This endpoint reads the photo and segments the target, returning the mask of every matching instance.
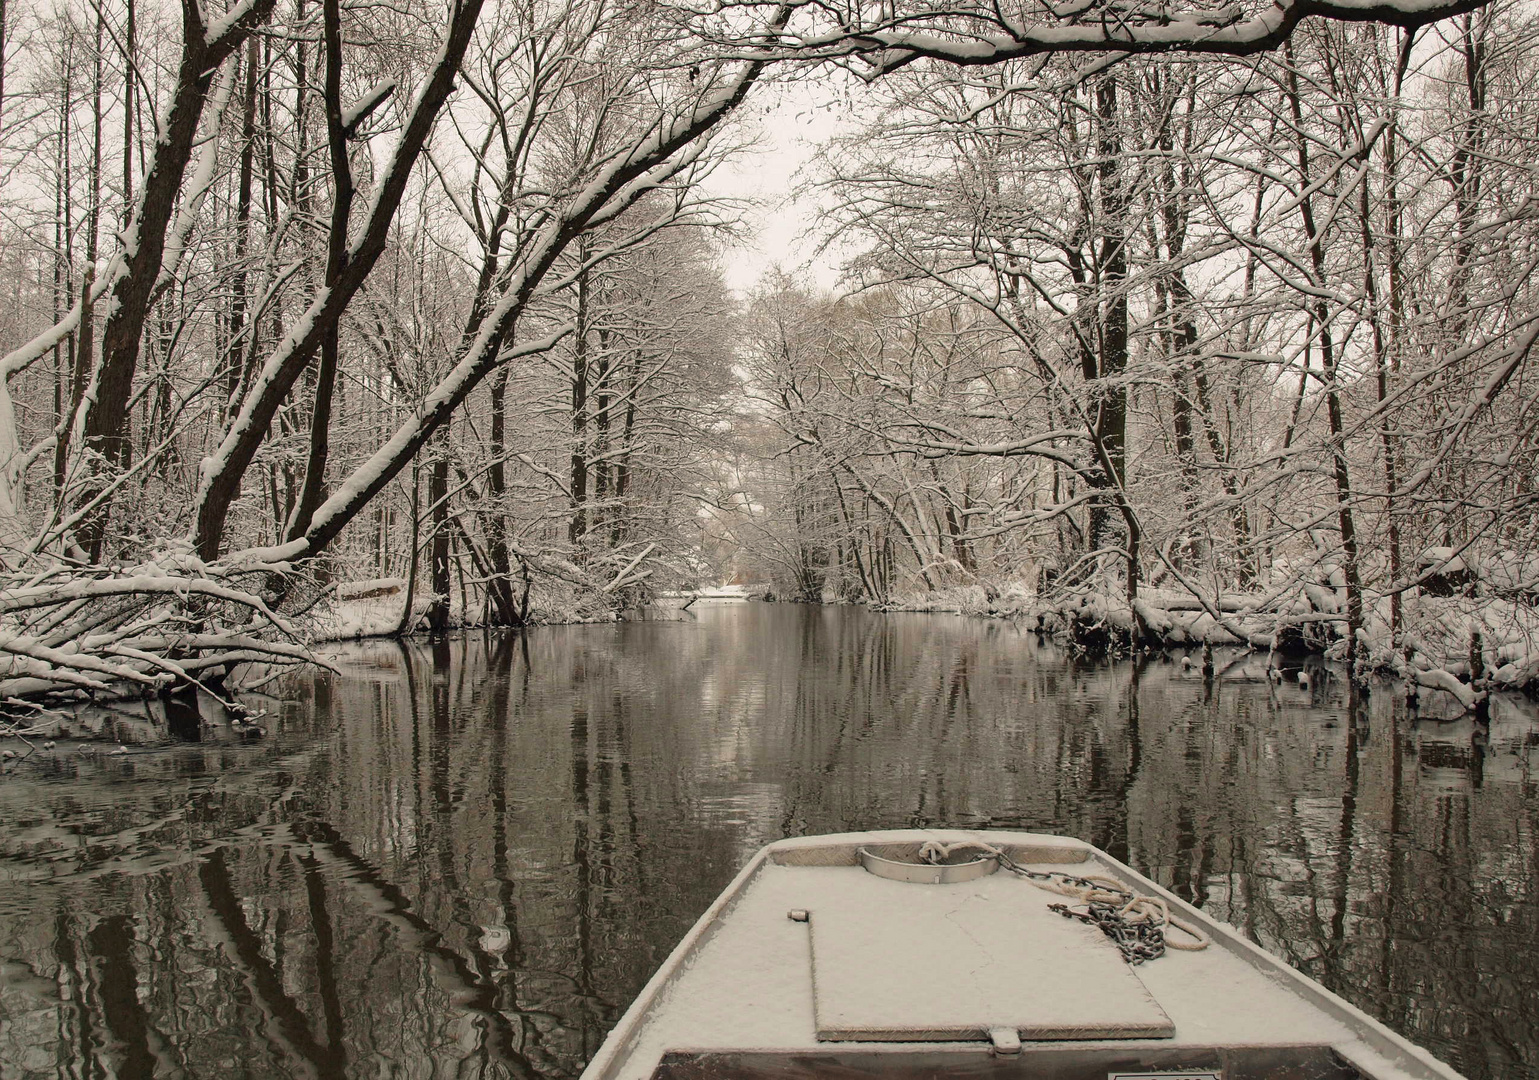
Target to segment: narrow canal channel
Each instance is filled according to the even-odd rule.
[[[763,604],[700,604],[681,621],[554,628],[435,644],[366,643],[337,651],[338,673],[291,679],[259,739],[158,706],[91,717],[114,742],[83,756],[73,740],[7,768],[0,791],[0,1076],[575,1076],[658,963],[758,845],[784,835],[892,826],[1006,827],[1076,834],[1127,860],[1478,1080],[1539,1077],[1539,719],[1523,702],[1497,701],[1489,727],[1412,715],[1386,690],[1349,716],[1342,687],[1316,666],[1272,684],[1262,655],[1234,661],[1212,686],[1172,658],[1086,663],[1006,622]]]

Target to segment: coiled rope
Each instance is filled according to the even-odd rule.
[[[1000,866],[1040,888],[1076,900],[1078,907],[1052,903],[1050,911],[1099,927],[1117,946],[1128,964],[1137,965],[1163,955],[1166,950],[1199,951],[1207,948],[1211,941],[1203,930],[1172,915],[1166,902],[1161,897],[1136,894],[1114,878],[1098,875],[1077,876],[1061,872],[1034,871],[1013,861],[1003,850],[980,840],[966,839],[949,844],[934,840],[925,841],[919,848],[919,859],[930,864],[940,864],[958,851],[977,850],[997,860]],[[1170,931],[1178,931],[1184,938],[1171,938]]]

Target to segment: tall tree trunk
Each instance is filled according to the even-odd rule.
[[[427,613],[429,628],[435,634],[444,632],[449,628],[451,576],[448,483],[449,467],[448,424],[436,438],[429,477],[428,497],[430,506],[430,572],[433,597]]]
[[[92,101],[92,157],[87,169],[88,187],[87,198],[86,243],[82,288],[80,333],[76,351],[73,396],[78,403],[87,392],[95,351],[93,289],[96,279],[99,246],[103,157],[102,146],[103,37],[105,13],[98,7],[93,54]],[[79,541],[91,562],[99,561],[102,538],[88,520],[79,530]]]
[[[942,506],[942,515],[948,537],[951,541],[954,556],[960,569],[970,575],[975,569],[965,534],[965,528],[962,517],[959,513],[957,501],[949,487],[941,478],[938,461],[931,459],[930,469]]]
[[[414,597],[420,549],[420,463],[414,458],[412,463],[411,480],[410,513],[411,524],[409,542],[409,552],[405,587],[403,591],[403,608],[396,630],[397,635],[410,633],[414,628]]]
[[[626,508],[626,497],[630,487],[632,468],[632,456],[637,415],[637,400],[642,380],[642,354],[640,349],[633,351],[627,380],[624,415],[615,464],[614,496],[616,504],[611,527],[611,548],[617,548],[627,538],[629,517]]]
[[[1370,188],[1366,175],[1359,190],[1359,219],[1363,258],[1363,275],[1368,321],[1372,336],[1377,404],[1380,411],[1379,436],[1385,484],[1385,517],[1389,567],[1391,648],[1399,650],[1403,616],[1403,598],[1399,585],[1404,565],[1395,493],[1398,486],[1398,452],[1387,407],[1389,397],[1394,328],[1393,295],[1387,312],[1379,288]],[[1410,38],[1401,49],[1393,78],[1390,122],[1384,133],[1383,168],[1386,210],[1386,231],[1391,249],[1389,259],[1394,260],[1399,221],[1396,154],[1398,101],[1409,56]],[[1388,278],[1392,291],[1398,279],[1393,269]],[[1377,50],[1379,30],[1374,29],[1372,46]]]
[[[1242,498],[1239,477],[1232,465],[1230,448],[1220,431],[1212,400],[1206,368],[1201,358],[1194,355],[1192,363],[1192,373],[1199,413],[1208,446],[1220,471],[1221,484],[1232,505],[1230,516],[1236,547],[1236,566],[1238,582],[1242,588],[1254,581],[1254,550],[1247,510]]]
[[[3,113],[5,101],[5,82],[6,66],[5,61],[9,43],[9,26],[7,6],[6,0],[0,0],[0,118],[3,118]]]
[[[1478,11],[1460,17],[1457,48],[1462,62],[1466,99],[1466,112],[1448,171],[1455,203],[1455,258],[1450,280],[1447,317],[1452,341],[1462,342],[1472,317],[1469,307],[1469,288],[1475,251],[1475,235],[1484,174],[1483,164],[1486,123],[1483,116],[1486,106],[1488,12]]]
[[[323,97],[333,192],[324,287],[329,290],[337,287],[348,264],[350,221],[356,187],[349,158],[348,142],[350,134],[343,122],[341,94],[342,34],[340,22],[340,0],[323,0],[325,67]],[[323,327],[312,403],[308,460],[299,501],[287,531],[290,540],[303,536],[324,496],[333,396],[340,349],[340,317]]]
[[[69,231],[66,224],[68,184],[64,174],[65,146],[68,137],[67,110],[64,110],[57,140],[54,183],[54,219],[52,261],[52,315],[54,323],[58,323],[69,305],[67,297],[68,285],[66,241]],[[70,417],[79,404],[73,399],[70,376],[73,366],[73,334],[53,346],[55,439],[53,478],[55,501],[61,500],[65,480],[71,422]],[[69,354],[67,367],[65,360],[66,344]]]
[[[123,187],[123,225],[127,225],[130,219],[133,202],[133,190],[134,174],[133,157],[136,116],[137,64],[136,37],[136,0],[126,0],[126,22],[122,44],[124,63],[123,114],[124,119],[122,183]]]
[[[592,529],[603,530],[606,515],[611,511],[605,504],[610,495],[611,481],[610,442],[610,411],[614,395],[609,383],[611,371],[610,336],[608,329],[601,329],[597,332],[598,348],[594,366],[595,379],[592,389],[595,404],[593,418],[595,431],[593,448],[594,478],[593,492],[595,503],[592,515]]]
[[[571,516],[568,529],[569,542],[575,546],[581,542],[587,531],[587,492],[588,470],[587,424],[588,418],[588,323],[589,281],[587,271],[581,271],[577,280],[577,304],[571,380],[571,441],[569,486],[571,507]],[[586,257],[585,246],[580,244],[578,254],[579,261]]]
[[[226,380],[226,419],[237,411],[244,373],[242,357],[245,344],[248,271],[247,265],[251,228],[256,132],[258,50],[256,37],[252,37],[248,43],[244,88],[242,139],[239,163],[235,225],[235,265],[231,280],[231,296],[229,320],[229,341],[223,362]]]
[[[498,625],[511,626],[521,625],[511,579],[512,568],[508,540],[509,518],[505,504],[507,493],[504,459],[506,455],[506,398],[509,372],[504,367],[493,379],[490,389],[490,452],[492,459],[488,472],[488,500],[491,505],[482,515],[483,525],[487,535],[488,558],[491,565],[491,575],[487,586]]]
[[[72,162],[71,157],[73,82],[73,53],[71,37],[66,40],[65,66],[59,104],[60,122],[57,139],[56,164],[54,255],[55,310],[60,314],[71,305],[68,300],[74,251]],[[59,383],[68,385],[67,410],[60,401],[55,452],[55,490],[61,497],[68,477],[68,460],[76,414],[80,407],[84,386],[77,373],[78,337],[74,331],[66,336],[62,369],[59,373]],[[57,345],[55,351],[56,370],[61,367]]]
[[[1390,626],[1393,649],[1400,650],[1404,614],[1402,593],[1399,587],[1404,568],[1400,516],[1394,497],[1398,484],[1398,446],[1393,436],[1390,416],[1385,408],[1392,374],[1397,371],[1402,330],[1403,302],[1400,232],[1402,227],[1398,174],[1398,123],[1399,105],[1416,35],[1414,31],[1403,31],[1404,36],[1399,45],[1392,89],[1390,123],[1386,131],[1383,158],[1387,252],[1387,312],[1381,311],[1379,297],[1370,291],[1370,303],[1375,314],[1376,390],[1381,413],[1380,438],[1386,488],[1385,508],[1390,578],[1392,583]],[[1363,210],[1365,246],[1371,244],[1372,232],[1366,205]],[[1371,265],[1365,275],[1367,283],[1375,282]],[[1366,180],[1363,189],[1366,198]]]
[[[1103,77],[1096,88],[1098,210],[1096,265],[1100,308],[1095,375],[1097,381],[1093,398],[1094,444],[1107,496],[1093,505],[1090,541],[1094,548],[1108,547],[1118,541],[1110,518],[1115,511],[1122,517],[1126,596],[1130,605],[1137,595],[1140,528],[1126,495],[1127,388],[1121,381],[1126,373],[1129,354],[1128,264],[1127,239],[1131,201],[1122,169],[1121,112],[1118,101],[1118,75],[1114,72]]]
[[[276,0],[244,0],[220,20],[221,34],[209,39],[202,3],[183,0],[183,44],[169,110],[166,114],[136,210],[124,232],[122,263],[112,282],[95,381],[96,391],[87,409],[84,425],[85,448],[99,455],[107,466],[125,467],[128,459],[127,412],[144,327],[164,254],[167,228],[173,215],[203,109],[219,67],[269,15]],[[99,549],[106,526],[105,508],[81,522],[80,537],[87,551]],[[93,497],[89,487],[82,501]]]
[[[1347,597],[1348,636],[1346,657],[1351,678],[1358,679],[1358,635],[1365,621],[1351,483],[1340,395],[1337,349],[1331,327],[1329,304],[1322,298],[1311,301],[1321,360],[1321,379],[1325,392],[1337,510]],[[1308,244],[1313,285],[1323,294],[1326,288],[1327,274],[1323,233],[1317,227],[1310,185],[1310,158],[1303,123],[1297,66],[1290,43],[1285,43],[1289,108],[1295,129],[1300,186],[1306,193],[1299,202],[1300,221]]]

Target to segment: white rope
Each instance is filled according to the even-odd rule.
[[[948,844],[935,839],[921,843],[918,855],[923,862],[938,864],[960,851],[976,850],[993,857],[1039,888],[1062,895],[1083,904],[1101,904],[1117,908],[1119,916],[1129,923],[1151,923],[1166,930],[1165,948],[1180,951],[1200,951],[1210,946],[1211,940],[1203,929],[1171,915],[1167,902],[1160,897],[1136,894],[1116,879],[1101,875],[1070,875],[1059,872],[1035,872],[1016,865],[1002,849],[980,840],[964,839]],[[1168,929],[1178,930],[1192,940],[1179,942],[1170,937]]]
[[[919,848],[918,856],[922,861],[932,864],[939,864],[958,850],[976,849],[997,858],[1005,855],[1002,850],[983,841],[966,839],[949,844],[934,839],[924,841]]]

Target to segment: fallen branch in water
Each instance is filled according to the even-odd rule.
[[[175,549],[143,564],[106,571],[82,571],[61,560],[26,572],[14,571],[0,576],[0,697],[13,715],[26,704],[51,697],[119,697],[190,686],[198,686],[229,706],[239,708],[216,689],[220,681],[238,665],[255,662],[291,665],[317,662],[297,613],[273,610],[272,569],[207,565]],[[295,607],[308,608],[295,585],[296,573],[281,593],[295,598]]]

